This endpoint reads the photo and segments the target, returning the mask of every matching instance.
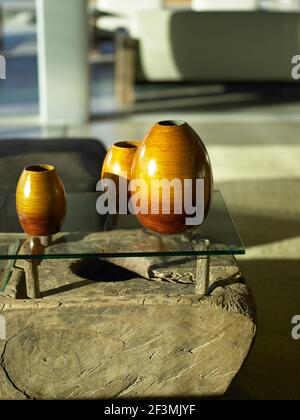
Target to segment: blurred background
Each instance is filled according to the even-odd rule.
[[[48,2],[30,0],[0,0],[0,50],[7,60],[7,80],[0,85],[0,123],[19,117],[34,125],[41,116],[44,124],[63,126],[78,124],[102,117],[116,116],[125,112],[150,112],[164,110],[201,109],[210,110],[247,107],[264,103],[291,103],[299,100],[299,87],[291,83],[291,58],[299,52],[298,45],[300,0],[294,0],[112,0],[68,0]],[[57,102],[69,109],[69,116],[59,110]],[[59,85],[64,85],[64,91],[50,93]],[[75,89],[79,92],[75,99],[72,93]],[[65,100],[58,100],[59,93]]]
[[[258,309],[258,335],[251,354],[224,399],[300,399],[300,343],[291,339],[292,317],[300,312],[300,164],[300,96],[299,81],[292,79],[292,58],[300,53],[300,0],[18,0],[0,0],[0,52],[6,59],[6,80],[0,80],[0,178],[5,184],[4,168],[11,165],[11,157],[31,153],[31,159],[37,154],[35,146],[40,139],[59,142],[58,154],[64,144],[64,166],[68,165],[66,150],[72,139],[82,140],[82,151],[88,148],[84,138],[94,138],[106,147],[117,141],[141,138],[156,121],[167,119],[184,119],[199,133],[207,147],[212,161],[216,187],[222,190],[247,249],[247,255],[239,259],[242,271],[254,294]],[[29,141],[22,150],[8,142],[16,139]],[[4,152],[9,149],[9,158]]]

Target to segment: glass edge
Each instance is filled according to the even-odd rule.
[[[222,250],[214,250],[203,252],[199,251],[181,252],[166,253],[158,252],[124,253],[117,253],[85,254],[75,254],[61,255],[57,254],[49,255],[27,255],[5,256],[7,257],[0,256],[0,260],[48,260],[63,259],[67,260],[76,259],[109,258],[119,258],[142,257],[154,257],[191,256],[208,256],[245,255],[245,249],[241,249],[239,250],[230,250],[226,251]]]
[[[222,200],[223,204],[227,211],[231,221],[236,233],[238,239],[241,245],[241,247],[244,251],[243,254],[246,254],[246,249],[242,239],[237,228],[236,224],[230,211],[229,210],[226,202],[221,191],[222,190],[214,190],[214,192],[218,192],[219,195]]]

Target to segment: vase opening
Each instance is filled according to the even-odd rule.
[[[41,165],[34,165],[26,167],[25,170],[29,172],[49,172],[54,170],[54,167],[51,165],[43,164]]]
[[[138,145],[139,141],[121,141],[116,143],[113,145],[120,148],[135,149],[139,146]]]
[[[185,124],[185,121],[179,120],[166,120],[158,122],[158,125],[163,126],[181,126]]]

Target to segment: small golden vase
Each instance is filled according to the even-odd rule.
[[[60,231],[66,215],[66,201],[65,190],[61,179],[53,166],[45,164],[40,165],[33,165],[25,168],[22,173],[17,186],[16,197],[16,209],[19,220],[24,232],[31,236],[50,236]]]

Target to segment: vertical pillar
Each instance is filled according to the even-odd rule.
[[[89,78],[88,55],[88,31],[87,4],[86,0],[37,0],[38,65],[39,77],[40,116],[42,121],[49,124],[78,124],[86,122],[89,116]]]
[[[209,286],[210,262],[210,255],[204,255],[202,256],[197,256],[196,267],[195,290],[195,295],[208,296]],[[208,251],[210,245],[209,240],[196,241],[193,245],[194,250],[206,252]]]

